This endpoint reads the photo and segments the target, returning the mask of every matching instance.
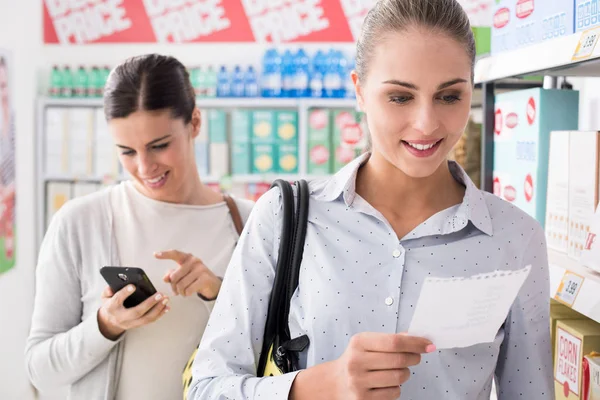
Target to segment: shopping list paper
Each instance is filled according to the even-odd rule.
[[[427,278],[424,282],[411,324],[408,331],[409,335],[429,338],[439,349],[460,348],[472,346],[477,344],[493,342],[530,270],[532,266],[528,266],[520,270],[512,271],[498,271],[465,278]]]

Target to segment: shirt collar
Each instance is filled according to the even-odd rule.
[[[482,191],[478,189],[466,173],[459,164],[453,161],[449,161],[449,169],[455,179],[466,187],[465,195],[462,202],[459,207],[455,216],[448,221],[448,227],[447,232],[453,231],[455,226],[451,226],[454,219],[454,225],[457,218],[465,221],[471,221],[474,226],[484,233],[490,236],[493,234],[492,222],[490,216],[489,210]],[[349,206],[354,202],[356,195],[356,179],[359,168],[369,159],[370,153],[364,153],[344,167],[328,180],[323,181],[312,190],[316,200],[329,202],[339,199],[341,195],[346,205]]]

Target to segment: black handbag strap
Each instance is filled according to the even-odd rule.
[[[270,188],[279,187],[282,196],[281,236],[274,282],[270,297],[267,317],[263,339],[263,344],[257,371],[263,371],[268,361],[267,356],[275,338],[290,340],[288,321],[291,299],[297,287],[305,240],[308,216],[309,193],[308,184],[305,180],[296,181],[298,208],[295,204],[293,189],[289,182],[282,180],[276,180]]]

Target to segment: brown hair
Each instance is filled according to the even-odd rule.
[[[356,57],[356,71],[360,79],[364,79],[368,73],[368,68],[373,55],[373,51],[378,40],[384,35],[390,32],[401,32],[413,27],[427,27],[444,34],[448,35],[464,45],[466,51],[471,60],[471,72],[472,80],[476,53],[474,37],[470,25],[468,17],[463,9],[456,0],[379,0],[366,16],[362,28],[360,36],[357,42]]]

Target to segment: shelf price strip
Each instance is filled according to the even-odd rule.
[[[566,271],[564,274],[560,284],[554,297],[554,299],[570,307],[572,307],[582,286],[585,278],[581,276],[570,271]]]

